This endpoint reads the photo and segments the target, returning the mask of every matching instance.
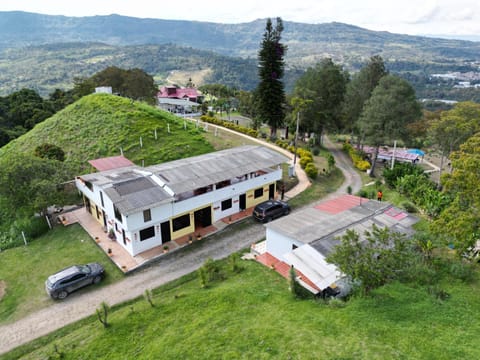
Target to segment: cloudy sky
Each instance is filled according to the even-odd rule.
[[[453,37],[480,36],[480,0],[314,0],[243,0],[239,1],[225,0],[182,0],[178,1],[164,0],[84,0],[77,1],[59,0],[0,0],[0,11],[20,10],[45,14],[73,16],[84,16],[117,14],[135,17],[149,18],[206,21],[225,23],[234,23],[247,22],[261,18],[281,16],[283,20],[309,23],[340,22],[355,25],[369,29],[416,35],[447,35]]]

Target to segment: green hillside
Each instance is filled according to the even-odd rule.
[[[91,168],[87,161],[96,158],[119,155],[122,148],[125,156],[138,165],[142,165],[142,159],[145,166],[213,151],[213,147],[205,140],[200,130],[196,129],[195,125],[187,122],[184,129],[184,121],[168,113],[157,109],[148,105],[117,96],[105,94],[93,94],[83,98],[36,126],[29,132],[0,149],[0,158],[14,156],[18,154],[33,154],[36,147],[44,143],[50,143],[61,147],[65,153],[65,161],[75,174],[90,172]],[[155,129],[157,129],[157,139],[155,139]],[[140,146],[140,136],[142,140],[143,147]]]

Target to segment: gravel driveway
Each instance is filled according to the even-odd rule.
[[[51,306],[38,311],[14,323],[0,326],[0,354],[7,352],[20,345],[95,313],[95,310],[103,300],[111,305],[120,303],[142,295],[146,289],[152,289],[196,270],[209,258],[218,259],[227,257],[231,253],[247,248],[253,243],[265,238],[265,228],[248,218],[249,226],[233,226],[208,238],[190,249],[174,252],[162,258],[153,265],[108,286],[92,291],[81,292],[60,302],[56,302]],[[347,186],[351,186],[353,192],[358,191],[362,185],[360,177],[350,166],[350,160],[325,136],[325,146],[330,149],[336,160],[336,165],[344,172],[345,180],[341,187],[334,193],[330,194],[327,198],[332,198],[346,193]]]

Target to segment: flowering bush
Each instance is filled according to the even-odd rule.
[[[310,179],[315,179],[318,175],[318,170],[314,164],[312,163],[314,162],[311,162],[307,164],[305,168],[305,171],[308,177],[312,178]]]
[[[353,163],[356,168],[362,171],[365,171],[371,167],[370,163],[362,158],[361,153],[352,146],[352,145],[348,143],[344,143],[343,146],[343,150],[347,152],[349,155]]]

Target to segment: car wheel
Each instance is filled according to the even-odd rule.
[[[284,215],[288,215],[290,211],[291,210],[287,209],[284,211]]]
[[[274,219],[272,217],[268,217],[267,220],[267,222],[270,222]]]
[[[58,299],[64,299],[68,296],[68,292],[66,291],[60,291],[57,295]]]
[[[93,280],[94,285],[95,284],[98,284],[101,280],[102,279],[101,276],[95,276]]]

